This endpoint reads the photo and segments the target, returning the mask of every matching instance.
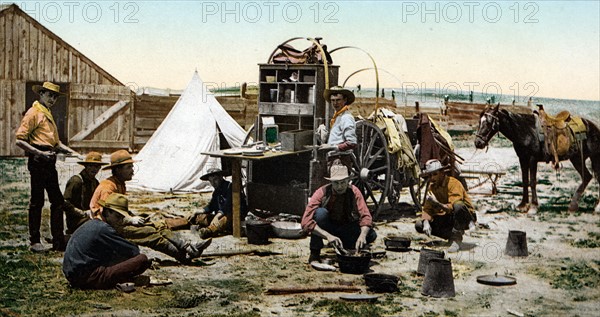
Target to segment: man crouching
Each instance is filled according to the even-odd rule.
[[[427,198],[423,207],[422,218],[416,222],[415,227],[417,232],[437,236],[441,238],[449,240],[450,246],[447,251],[450,252],[459,252],[464,232],[474,226],[477,219],[474,207],[471,200],[461,182],[455,178],[445,174],[445,169],[439,160],[433,159],[426,162],[425,170],[421,177],[429,177],[429,189],[432,193],[427,193]]]
[[[333,164],[330,173],[331,177],[327,179],[332,183],[318,188],[312,196],[305,210],[301,223],[303,230],[311,235],[309,263],[315,261],[320,261],[320,252],[324,245],[322,239],[325,239],[336,248],[354,249],[359,250],[364,248],[368,243],[372,243],[377,237],[376,233],[372,228],[372,218],[365,201],[359,189],[355,186],[351,185],[347,167],[340,164]]]

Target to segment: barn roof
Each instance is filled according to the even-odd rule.
[[[4,4],[0,5],[0,17],[11,13],[16,14],[22,17],[37,28],[44,32],[48,36],[62,45],[68,50],[70,51],[79,58],[93,67],[96,71],[104,76],[109,80],[115,84],[125,86],[123,83],[106,71],[101,67],[83,54],[47,28],[30,16],[25,12],[17,5],[13,3],[14,4]]]

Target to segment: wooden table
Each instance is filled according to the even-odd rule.
[[[223,150],[222,151],[201,153],[202,154],[214,157],[226,158],[231,159],[232,165],[232,211],[233,217],[232,222],[233,232],[233,236],[237,238],[241,237],[241,213],[240,206],[242,185],[241,172],[241,161],[243,160],[254,161],[272,159],[290,155],[295,155],[302,152],[311,151],[309,150],[305,150],[296,152],[286,151],[265,151],[263,155],[257,156],[243,155],[241,154],[237,155],[225,154]]]

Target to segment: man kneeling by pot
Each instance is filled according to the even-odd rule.
[[[340,164],[333,164],[330,170],[331,177],[327,178],[331,183],[318,188],[310,199],[301,221],[302,229],[309,234],[311,234],[309,263],[315,261],[320,261],[320,252],[324,245],[323,239],[325,239],[336,248],[353,249],[359,250],[364,248],[368,243],[372,243],[377,237],[376,233],[372,228],[372,217],[360,190],[356,186],[351,185],[347,167]]]
[[[424,205],[423,206],[422,218],[416,222],[415,227],[417,232],[426,234],[429,236],[433,235],[444,239],[448,239],[451,244],[447,251],[450,252],[459,252],[464,231],[473,227],[477,219],[474,206],[466,190],[458,179],[445,174],[446,167],[442,166],[441,162],[435,158],[426,162],[425,171],[420,177],[429,178],[429,191]]]

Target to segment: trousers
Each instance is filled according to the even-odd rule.
[[[40,231],[42,216],[42,210],[45,200],[44,191],[47,192],[50,203],[50,221],[53,246],[56,247],[64,245],[64,230],[63,207],[64,199],[58,183],[58,174],[55,165],[55,160],[45,161],[36,158],[30,154],[28,161],[28,169],[30,173],[30,180],[31,186],[29,207],[28,208],[28,220],[30,240],[30,244],[39,243],[41,238]]]
[[[333,235],[338,237],[342,242],[345,249],[354,249],[357,240],[360,234],[361,230],[358,222],[351,222],[343,224],[339,224],[332,221],[329,217],[329,211],[325,208],[321,207],[316,210],[314,217],[314,219],[319,227]],[[323,240],[324,239],[313,233],[311,236],[310,245],[310,250],[321,250],[324,245]],[[372,243],[377,237],[376,233],[371,227],[366,238],[367,243]]]
[[[85,289],[108,289],[113,287],[118,283],[130,281],[133,277],[141,274],[151,266],[151,262],[144,253],[124,261],[108,267],[101,266],[92,271],[89,275],[80,277],[80,278],[69,281],[73,287]]]

